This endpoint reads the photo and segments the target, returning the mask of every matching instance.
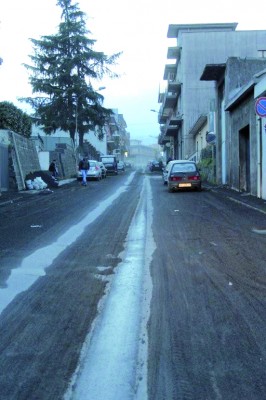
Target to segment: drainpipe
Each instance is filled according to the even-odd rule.
[[[262,194],[262,120],[259,116],[257,119],[256,127],[257,139],[257,197],[260,198],[261,198]]]
[[[239,185],[238,190],[240,194],[241,191],[240,186],[241,172],[241,168],[239,164],[238,171],[238,180],[239,184],[238,187]]]

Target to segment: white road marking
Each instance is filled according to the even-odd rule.
[[[37,250],[24,259],[20,267],[13,269],[9,278],[6,283],[6,287],[0,289],[0,313],[4,310],[9,303],[14,299],[16,295],[26,290],[41,276],[45,275],[45,269],[50,266],[59,254],[76,241],[82,234],[85,228],[97,219],[122,193],[126,191],[135,174],[133,171],[129,176],[124,185],[111,196],[107,199],[99,203],[97,207],[86,215],[78,224],[72,226],[52,244]]]
[[[95,322],[94,328],[84,344],[79,366],[73,377],[69,389],[65,395],[65,400],[125,400],[136,399],[143,400],[147,399],[147,336],[146,327],[148,318],[151,295],[151,279],[149,273],[149,266],[155,246],[151,228],[152,215],[151,192],[149,181],[145,176],[139,204],[129,229],[125,249],[121,256],[123,261],[118,265],[116,274],[113,279],[110,290],[105,300],[105,305]]]

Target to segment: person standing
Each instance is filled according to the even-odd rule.
[[[173,160],[171,156],[167,159],[167,164],[171,161]]]
[[[82,185],[85,186],[87,185],[87,172],[90,167],[89,164],[88,160],[85,159],[87,158],[83,158],[79,163],[79,170],[81,171],[82,177]]]
[[[58,174],[58,170],[55,158],[51,163],[49,167],[49,171],[51,172],[53,178],[56,179],[57,179]]]

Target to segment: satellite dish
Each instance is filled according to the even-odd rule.
[[[211,131],[212,132],[207,132],[206,135],[206,142],[209,144],[215,144],[216,142],[216,135],[215,133]]]

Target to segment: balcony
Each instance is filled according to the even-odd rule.
[[[166,64],[165,67],[163,79],[166,80],[171,81],[175,81],[176,78],[177,66],[176,64]]]
[[[170,142],[171,140],[170,136],[168,136],[163,133],[161,133],[158,138],[158,144],[161,145],[165,145],[165,144]]]
[[[169,118],[170,110],[166,110],[162,105],[158,114],[158,123],[160,124],[164,124],[166,123],[168,118]]]
[[[162,105],[160,111],[161,116],[159,118],[159,123],[164,123],[166,122],[165,118],[162,118],[162,115],[167,116],[169,116],[172,111],[176,108],[178,98],[181,92],[181,84],[182,83],[174,81],[176,82],[168,82],[168,84],[167,88],[165,92],[159,94],[159,101],[157,102],[162,103]]]
[[[167,125],[165,129],[165,135],[168,136],[177,136],[177,134],[179,130],[179,126],[175,125],[171,126],[172,125]]]
[[[177,101],[177,94],[175,93],[171,93],[169,92],[165,94],[165,98],[164,105],[165,108],[169,108],[174,109],[176,105]]]
[[[183,115],[180,114],[176,115],[172,115],[168,120],[164,128],[164,134],[167,136],[176,136],[182,124],[183,120]]]
[[[169,121],[169,125],[172,126],[178,126],[178,127],[182,125],[183,118],[183,114],[181,114],[176,115],[172,115]]]
[[[181,47],[176,46],[174,47],[169,47],[168,50],[167,55],[167,59],[173,59],[177,61],[177,64],[180,60],[181,56]]]
[[[181,84],[182,86],[181,82],[175,81],[169,81],[168,84],[167,91],[173,93],[177,93],[175,94],[179,95],[181,91]]]

